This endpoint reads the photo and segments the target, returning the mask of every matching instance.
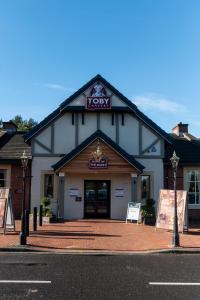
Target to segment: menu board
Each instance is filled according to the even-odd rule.
[[[130,221],[134,220],[138,221],[140,217],[140,215],[141,203],[131,202],[129,202],[128,205],[127,211],[126,222],[127,224],[127,220],[132,220]]]
[[[6,200],[8,200],[4,198],[0,198],[0,228],[3,228],[5,223],[5,219],[6,205]]]
[[[174,207],[175,195],[174,190],[164,190],[163,188],[160,192],[158,207],[157,212],[156,228],[160,228],[168,230],[172,230],[173,229],[174,221]],[[181,190],[177,190],[177,210],[178,224],[178,228],[179,232],[183,232],[185,220],[186,204],[187,191]]]
[[[10,190],[9,188],[0,188],[0,228],[4,228],[4,234],[7,229],[15,230],[15,225],[13,211],[12,206],[12,202]]]

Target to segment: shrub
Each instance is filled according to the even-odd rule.
[[[46,217],[51,217],[52,215],[52,210],[50,206],[50,202],[51,202],[49,197],[43,197],[42,199],[41,197],[41,202],[43,210],[43,211],[42,215]]]

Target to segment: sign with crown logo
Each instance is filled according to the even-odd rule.
[[[86,108],[91,110],[102,109],[111,109],[111,96],[108,96],[106,90],[101,83],[97,82],[92,88],[90,92],[90,96],[86,97]]]
[[[91,153],[92,158],[89,159],[89,168],[92,169],[106,169],[108,166],[108,159],[104,156],[102,151],[101,148],[99,140],[98,139],[97,144],[96,150]]]

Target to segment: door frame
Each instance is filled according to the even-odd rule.
[[[106,180],[100,179],[94,180],[90,179],[86,179],[85,181],[84,179],[84,218],[89,218],[93,219],[97,218],[101,219],[105,218],[106,219],[110,219],[111,205],[111,180]],[[95,217],[90,217],[86,216],[85,207],[86,209],[86,182],[92,182],[90,181],[95,182],[106,182],[108,185],[108,211],[107,216],[103,217],[93,216]]]

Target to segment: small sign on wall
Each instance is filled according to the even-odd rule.
[[[79,196],[79,189],[75,188],[70,188],[69,191],[69,196],[71,197],[75,196],[75,197]]]
[[[122,188],[116,188],[115,191],[115,197],[124,197],[124,189]]]

